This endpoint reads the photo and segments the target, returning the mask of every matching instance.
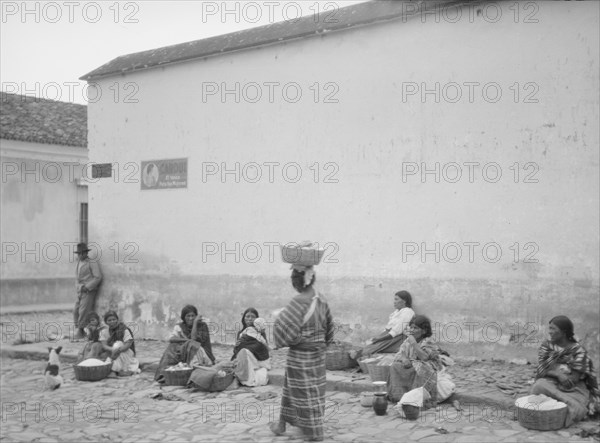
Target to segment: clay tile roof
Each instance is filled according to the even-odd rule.
[[[425,10],[431,10],[442,5],[457,5],[469,3],[468,1],[451,1],[447,0],[425,1],[417,1],[375,0],[338,9],[334,13],[330,10],[323,12],[319,16],[308,15],[298,19],[280,22],[227,34],[135,53],[118,57],[81,77],[81,80],[92,81],[99,78],[118,75],[158,67],[163,65],[223,54],[270,44],[275,44],[295,39],[312,37],[363,25],[402,18],[406,19],[419,14]]]
[[[39,143],[71,146],[87,148],[87,106],[82,105],[2,92],[0,99],[0,138]]]

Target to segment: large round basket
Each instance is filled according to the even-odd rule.
[[[187,369],[183,369],[174,371],[169,371],[165,370],[163,372],[165,379],[165,385],[172,386],[184,386],[187,384],[191,374],[193,371],[192,367]]]
[[[95,366],[83,366],[75,365],[74,368],[75,378],[80,381],[99,381],[104,379],[111,373],[112,363],[108,363],[103,365]]]
[[[319,265],[325,251],[324,249],[308,248],[301,248],[297,246],[290,247],[281,245],[282,260],[287,263],[308,266]]]
[[[368,366],[369,375],[372,381],[388,381],[390,370],[390,365],[380,365],[376,363],[369,363]]]
[[[520,425],[528,429],[543,431],[559,430],[564,427],[565,421],[567,414],[567,407],[550,410],[539,410],[520,407],[516,405],[516,411],[518,420]]]
[[[326,370],[342,370],[350,368],[356,365],[349,355],[350,347],[346,345],[338,344],[333,344],[328,346],[326,351],[325,360]]]

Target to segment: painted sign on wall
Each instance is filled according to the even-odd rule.
[[[141,161],[141,190],[167,189],[172,188],[187,188],[187,168],[188,158],[170,159],[146,161]]]

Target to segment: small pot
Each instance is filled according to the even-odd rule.
[[[388,407],[387,393],[378,392],[374,394],[373,409],[376,415],[386,415]]]
[[[406,418],[409,420],[415,420],[419,417],[420,413],[420,407],[408,404],[402,404],[402,409]]]

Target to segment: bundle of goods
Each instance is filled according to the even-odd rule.
[[[282,260],[286,263],[295,264],[293,265],[311,266],[318,265],[323,257],[325,250],[319,248],[313,243],[307,241],[295,246],[281,245]]]
[[[531,395],[519,398],[515,402],[517,418],[521,426],[529,429],[545,431],[548,430],[558,430],[564,427],[567,414],[567,405],[564,403],[541,394],[539,395]]]
[[[172,366],[168,368],[164,371],[165,381],[165,385],[174,386],[184,386],[186,385],[193,370],[187,363],[181,363],[181,362],[176,365]]]
[[[75,366],[74,365],[75,378],[80,381],[99,381],[105,378],[110,374],[112,366],[112,361],[105,362],[97,359],[91,358],[84,361]]]

